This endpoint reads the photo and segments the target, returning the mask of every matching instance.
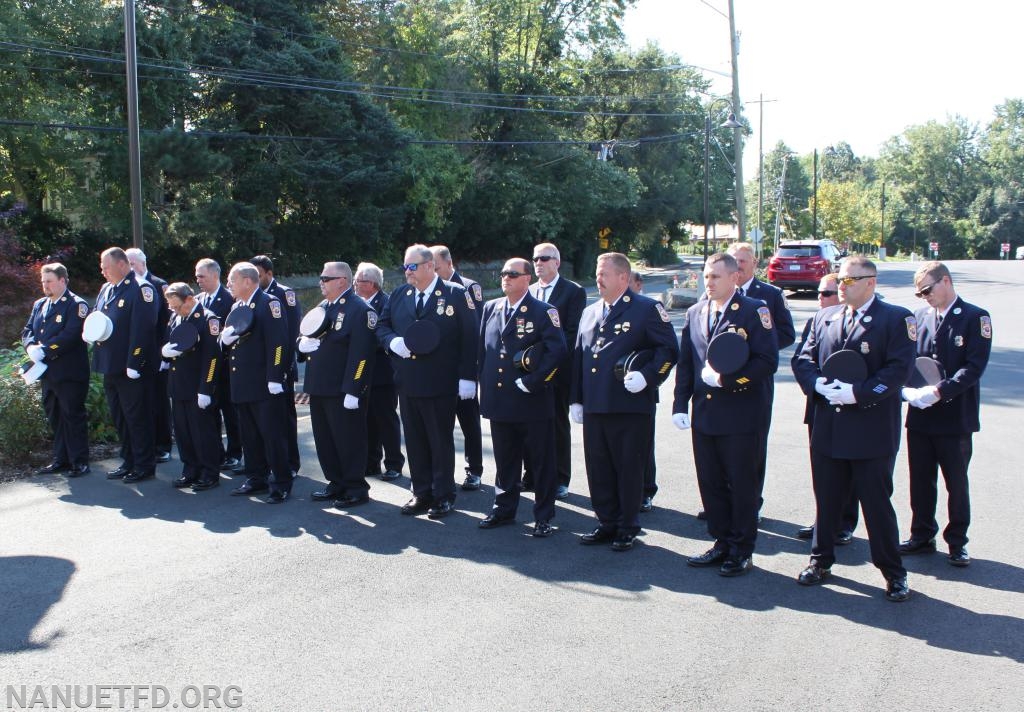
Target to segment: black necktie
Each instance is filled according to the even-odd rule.
[[[416,310],[417,317],[423,317],[425,310],[425,292],[419,292],[418,295]]]
[[[716,309],[713,313],[709,328],[709,336],[713,334],[715,331],[719,322],[721,314],[721,311]]]
[[[937,312],[936,311],[935,330],[936,332],[940,329],[943,318],[943,315]]]
[[[541,301],[547,302],[547,297],[550,286],[545,286],[541,287]]]
[[[603,304],[602,321],[606,320],[609,312],[609,306],[606,301]]]
[[[514,311],[511,304],[506,303],[506,307],[504,311],[504,317],[506,322],[509,321]]]
[[[843,324],[842,337],[844,341],[852,331],[857,318],[857,309],[850,310],[848,321],[844,320]]]
[[[48,297],[44,303],[42,311],[42,319],[44,320],[47,318],[51,308],[52,302]]]

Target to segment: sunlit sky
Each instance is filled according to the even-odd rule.
[[[846,140],[858,156],[877,156],[883,143],[909,126],[959,115],[984,126],[992,118],[994,107],[1009,98],[1024,98],[1024,4],[1007,0],[886,0],[734,0],[736,27],[740,35],[739,75],[741,102],[755,132],[745,141],[744,172],[748,178],[756,175],[760,94],[764,96],[764,151],[770,150],[780,139],[800,154]],[[728,0],[638,0],[623,25],[631,47],[640,48],[650,39],[685,62],[727,75],[708,73],[714,94],[731,94]]]

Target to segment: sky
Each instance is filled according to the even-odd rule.
[[[736,28],[740,35],[739,86],[745,115],[755,131],[745,141],[743,165],[747,180],[757,174],[759,108],[763,107],[763,151],[768,152],[780,140],[801,155],[846,140],[857,156],[877,156],[884,142],[909,127],[958,115],[983,126],[992,120],[994,108],[1009,98],[1024,98],[1024,4],[1008,0],[855,0],[734,0]],[[731,95],[728,0],[639,0],[626,16],[624,30],[633,49],[644,46],[649,40],[688,63],[719,73],[706,72],[715,95]],[[761,94],[766,103],[756,104]]]

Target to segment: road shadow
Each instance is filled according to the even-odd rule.
[[[61,600],[64,591],[77,567],[69,560],[46,556],[0,556],[0,654],[47,649],[62,634],[58,631],[41,641],[32,640],[32,632],[54,604]]]

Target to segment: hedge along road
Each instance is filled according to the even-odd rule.
[[[1024,556],[1019,523],[1024,503],[1019,477],[1020,367],[1024,350],[1020,262],[951,263],[962,296],[991,310],[995,332],[993,357],[983,384],[983,431],[974,438],[972,566],[955,570],[941,554],[906,559],[913,595],[898,606],[883,601],[881,577],[871,564],[863,524],[853,544],[841,549],[832,582],[809,590],[794,583],[810,549],[794,532],[813,518],[802,398],[788,368],[788,349],[778,376],[764,514],[752,575],[732,580],[686,566],[684,558],[708,547],[696,489],[689,438],[670,425],[671,379],[662,389],[658,423],[659,494],[639,546],[625,555],[577,544],[576,536],[592,526],[578,425],[570,499],[558,505],[559,534],[539,541],[527,536],[529,495],[520,509],[521,526],[478,531],[493,497],[493,466],[487,461],[484,491],[459,494],[457,514],[438,522],[398,515],[409,481],[371,482],[373,503],[348,514],[309,501],[321,480],[307,418],[300,420],[303,467],[294,500],[280,507],[228,496],[228,487],[199,494],[172,490],[180,462],[160,466],[159,479],[130,487],[95,474],[75,480],[41,477],[0,485],[0,676],[4,685],[163,685],[176,698],[187,686],[238,686],[242,710],[553,709],[610,710],[894,708],[948,710],[1005,709],[1024,681]],[[913,307],[912,264],[882,264],[879,289],[889,301]],[[895,503],[903,537],[910,531],[906,457],[902,451],[896,466]],[[798,329],[814,311],[813,299],[790,299]]]

